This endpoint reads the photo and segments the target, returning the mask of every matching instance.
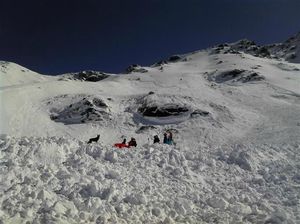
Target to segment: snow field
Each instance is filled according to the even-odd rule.
[[[2,134],[0,142],[2,163],[0,167],[1,175],[1,223],[265,223],[297,223],[300,219],[299,203],[300,199],[299,153],[300,145],[241,145],[225,146],[217,148],[200,148],[194,145],[192,149],[188,146],[146,145],[140,147],[122,150],[101,145],[96,143],[88,145],[81,141],[56,137],[40,138],[34,137],[13,138]]]

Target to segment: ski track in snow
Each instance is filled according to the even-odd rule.
[[[148,73],[134,72],[130,74],[110,77],[95,83],[72,80],[58,81],[57,77],[42,76],[15,64],[2,63],[0,92],[1,108],[0,163],[0,223],[195,223],[300,223],[300,97],[300,65],[243,54],[213,54],[207,50],[185,55],[186,60],[157,67],[147,67]],[[173,116],[159,118],[141,116],[140,107],[162,107],[167,105],[178,105],[189,110]],[[162,134],[168,129],[173,130],[175,145],[152,144],[153,135],[158,134],[162,141]],[[128,140],[132,137],[137,138],[138,147],[120,150],[112,147],[113,143],[122,141],[124,137]],[[75,110],[74,105],[81,105],[98,112],[99,121],[89,120],[90,112]],[[102,100],[107,106],[108,117],[102,114],[93,99]],[[254,72],[263,76],[264,80],[249,81],[245,76]],[[99,143],[86,144],[87,140],[97,134],[101,135]],[[49,118],[62,112],[64,116],[57,122]],[[248,71],[242,72],[229,73],[234,69]],[[86,118],[81,124],[79,118]],[[219,76],[218,82],[213,81]]]

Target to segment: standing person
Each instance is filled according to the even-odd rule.
[[[126,144],[126,139],[124,137],[122,144]]]
[[[131,138],[131,139],[128,143],[128,147],[134,146],[135,148],[137,145],[135,138]]]
[[[173,143],[173,137],[172,132],[169,132],[168,140],[168,144],[172,145]]]
[[[163,143],[166,144],[168,144],[168,138],[167,133],[164,133]]]
[[[156,136],[155,134],[153,143],[155,144],[156,143],[160,143],[160,140],[157,134]]]

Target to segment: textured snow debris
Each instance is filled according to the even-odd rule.
[[[110,170],[105,174],[105,178],[110,179],[120,179],[121,178],[120,174],[116,171],[112,170]]]
[[[146,203],[146,199],[144,195],[140,194],[132,194],[124,198],[124,202],[129,203],[135,205],[139,205],[144,204]]]
[[[231,152],[227,161],[230,164],[235,164],[241,167],[242,169],[251,171],[254,167],[252,160],[251,162],[251,157],[247,152],[239,150],[240,149],[233,149],[235,150]]]
[[[218,208],[223,210],[227,208],[228,204],[228,202],[222,198],[215,196],[210,198],[207,201],[207,202],[210,206],[214,208]]]
[[[79,192],[81,196],[87,198],[91,197],[95,197],[99,196],[99,188],[98,184],[95,183],[97,182],[94,182],[88,185],[83,186]]]
[[[161,210],[158,208],[153,208],[152,210],[152,214],[158,217],[161,215]]]
[[[105,154],[105,160],[109,161],[113,163],[115,163],[117,161],[118,157],[117,153],[113,151],[107,151]]]
[[[236,203],[238,204],[234,205],[232,209],[234,213],[242,214],[246,214],[246,215],[251,213],[252,211],[250,207],[250,206],[240,203]]]
[[[55,198],[55,194],[54,196],[51,192],[47,192],[49,191],[43,189],[43,190],[40,191],[37,196],[37,199],[39,199],[43,201],[46,200],[53,200]]]

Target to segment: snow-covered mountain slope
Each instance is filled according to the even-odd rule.
[[[300,223],[299,157],[300,141],[300,65],[272,58],[257,57],[237,50],[227,51],[224,45],[221,50],[211,49],[173,57],[149,67],[132,66],[127,70],[128,74],[110,75],[96,82],[81,81],[69,74],[67,78],[43,76],[11,63],[2,63],[0,95],[1,104],[0,173],[0,201],[1,207],[0,220],[4,223],[100,223]],[[172,130],[176,145],[152,145],[152,137],[157,134],[161,137],[166,130]],[[138,147],[122,150],[111,147],[115,142],[119,142],[124,138],[136,137]],[[100,142],[87,145],[87,140],[100,134]]]
[[[28,69],[14,63],[8,62],[0,61],[0,70],[1,74],[0,79],[0,85],[1,89],[7,88],[11,88],[25,85],[30,84],[46,81],[47,79],[43,76],[35,72],[31,71]],[[48,76],[48,80],[52,78]]]
[[[300,31],[299,33],[290,38],[286,41],[284,43],[269,45],[271,46],[267,46],[272,54],[279,58],[282,58],[290,62],[296,63],[300,63]]]

